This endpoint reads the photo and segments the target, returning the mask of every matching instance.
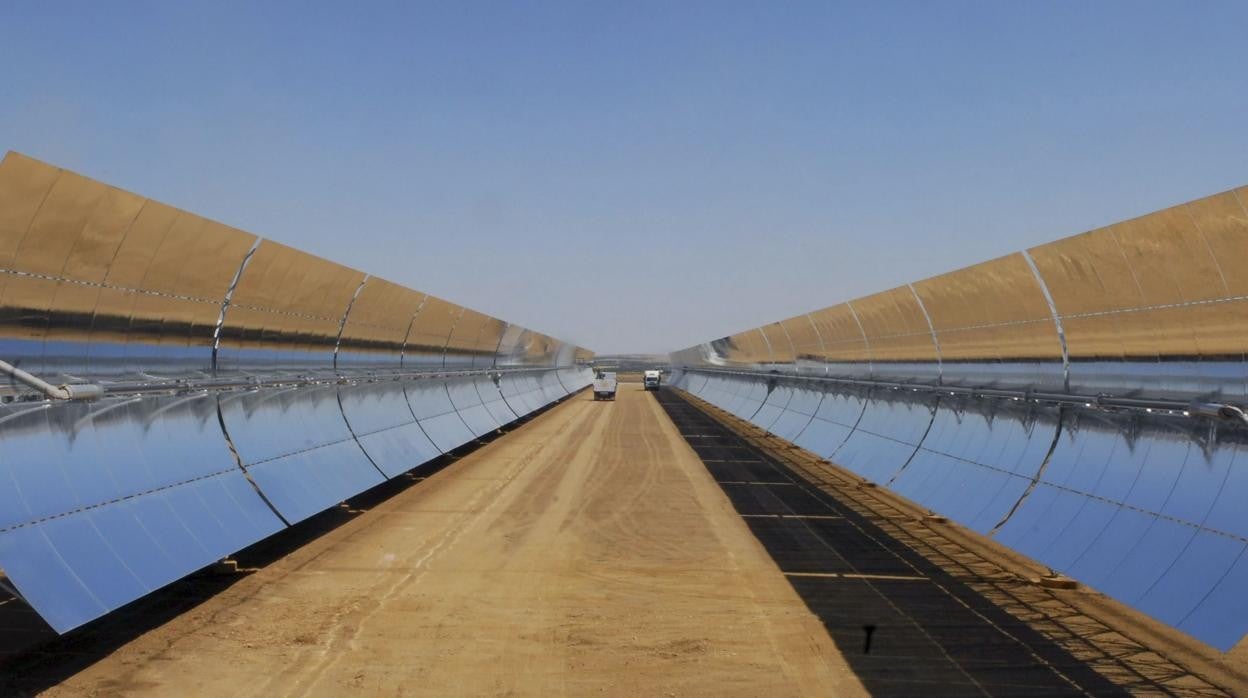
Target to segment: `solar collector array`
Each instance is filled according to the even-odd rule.
[[[1071,396],[1104,393],[1129,399],[1244,403],[1248,341],[1248,279],[1240,262],[1248,255],[1248,189],[1240,188],[884,292],[725,337],[674,353],[675,385],[1002,543],[1220,649],[1230,649],[1248,632],[1248,515],[1241,504],[1248,495],[1244,455],[1248,426],[1241,421],[1209,419],[1196,409],[1103,411],[1093,397],[1064,403],[951,394],[940,387],[1009,390],[1022,397],[1040,391]],[[918,391],[896,388],[896,382],[926,386]]]
[[[572,387],[555,391],[526,390],[526,414],[588,384],[588,373],[571,362],[581,349],[524,328],[10,152],[0,164],[0,357],[53,383],[144,384],[147,390],[92,402],[26,401],[0,405],[0,567],[27,601],[59,632],[71,629],[517,419],[498,387],[503,377],[565,374]],[[258,387],[207,388],[213,380]]]
[[[114,399],[92,404],[60,404],[44,407],[12,406],[0,426],[3,449],[0,465],[9,480],[0,491],[0,564],[26,598],[54,628],[63,632],[279,531],[284,526],[240,471],[219,431],[215,398],[203,394],[186,397],[165,397],[146,400]]]

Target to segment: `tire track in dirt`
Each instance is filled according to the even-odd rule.
[[[368,621],[390,600],[409,587],[420,582],[428,571],[428,565],[439,555],[449,552],[463,535],[475,526],[487,521],[494,508],[502,506],[509,498],[508,486],[512,484],[526,471],[536,468],[549,470],[549,460],[542,460],[549,443],[558,443],[558,437],[570,431],[573,424],[585,421],[587,413],[583,410],[571,413],[551,435],[551,439],[540,443],[512,463],[505,475],[490,486],[481,488],[470,502],[469,509],[481,508],[477,512],[456,516],[438,541],[413,562],[412,569],[382,589],[379,596],[364,599],[333,620],[336,631],[331,642],[323,646],[311,666],[300,666],[299,662],[280,674],[260,694],[267,694],[279,684],[295,679],[293,688],[284,694],[293,696],[305,695],[318,684],[325,673],[350,649]]]

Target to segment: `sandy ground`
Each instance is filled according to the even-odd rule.
[[[99,694],[338,695],[346,691],[389,694],[486,695],[854,695],[864,693],[818,619],[811,614],[653,399],[634,384],[624,384],[616,403],[596,403],[583,393],[241,581],[190,611],[141,636],[49,691],[53,695]]]

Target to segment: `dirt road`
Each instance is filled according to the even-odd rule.
[[[339,695],[345,691],[451,695],[852,695],[864,692],[817,618],[811,614],[650,395],[627,383],[615,403],[597,403],[581,394],[241,581],[195,608],[135,639],[53,689],[51,694]]]

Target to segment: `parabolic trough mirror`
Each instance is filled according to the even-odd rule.
[[[0,366],[6,374],[0,402],[0,568],[18,593],[57,631],[65,632],[587,386],[589,351],[545,335],[11,152],[0,163]]]
[[[1248,633],[1248,435],[1245,352],[1248,342],[1248,187],[1209,197],[949,273],[697,345],[673,354],[677,386],[920,504],[1225,651]]]
[[[0,566],[6,580],[56,631],[65,632],[561,399],[590,383],[589,350],[10,152],[0,164],[0,370]],[[674,352],[674,385],[1218,648],[1231,648],[1248,632],[1248,416],[1248,377],[1244,360],[1248,319],[1248,189],[1239,189]]]

